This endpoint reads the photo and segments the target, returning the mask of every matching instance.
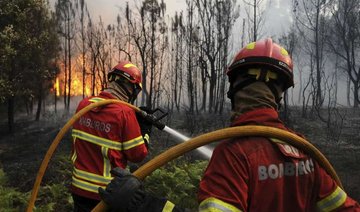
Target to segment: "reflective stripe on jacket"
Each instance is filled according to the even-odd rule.
[[[230,204],[227,203],[216,198],[211,197],[202,201],[199,206],[199,211],[202,212],[216,212],[220,211],[225,212],[240,212],[242,211],[238,209]]]
[[[321,200],[317,202],[317,207],[318,211],[323,211],[325,212],[334,210],[338,208],[342,205],[343,205],[347,198],[347,194],[339,187],[337,187],[334,192],[333,192],[329,195]]]
[[[125,105],[119,104],[107,104],[93,109],[84,115],[74,124],[72,132],[73,142],[73,153],[72,157],[73,165],[71,191],[76,194],[85,197],[99,200],[98,191],[98,187],[104,187],[110,182],[112,178],[110,170],[115,167],[119,167],[126,168],[127,162],[140,162],[146,157],[147,151],[134,110]],[[108,92],[101,92],[99,96],[87,98],[81,101],[77,109],[77,112],[92,103],[113,98]]]

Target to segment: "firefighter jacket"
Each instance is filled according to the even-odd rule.
[[[95,108],[80,117],[78,121],[74,123],[72,132],[73,142],[73,151],[72,158],[73,166],[71,191],[75,194],[88,198],[100,200],[98,193],[98,187],[104,187],[110,182],[112,178],[110,170],[115,167],[125,168],[128,161],[133,162],[140,162],[146,157],[147,151],[136,117],[134,110],[125,105],[119,104],[109,104],[107,105]],[[114,97],[109,93],[102,91],[99,96],[86,98],[80,102],[78,107],[77,112],[92,103],[106,99],[113,99]]]
[[[349,197],[324,170],[317,162],[296,148],[276,139],[261,137],[242,137],[228,140],[220,143],[214,151],[208,166],[200,183],[198,196],[200,211],[210,211],[211,209],[223,211],[315,211],[329,211],[337,209],[341,211],[360,211],[359,204]],[[278,113],[272,109],[257,109],[241,115],[233,122],[232,126],[249,125],[260,125],[274,127],[289,131],[278,118]]]

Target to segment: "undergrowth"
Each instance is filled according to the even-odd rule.
[[[72,211],[72,206],[73,204],[71,196],[68,190],[67,183],[64,179],[70,177],[68,169],[60,169],[53,173],[57,176],[56,178],[52,177],[52,180],[43,186],[40,187],[38,195],[35,204],[34,212],[62,211]],[[16,188],[8,186],[8,178],[2,169],[0,169],[0,211],[2,212],[25,211],[27,207],[31,192],[23,192]],[[59,156],[55,157],[56,167],[69,167],[68,164],[67,157]]]
[[[154,171],[150,176],[146,178],[145,183],[145,187],[148,192],[155,196],[160,197],[164,197],[180,207],[189,209],[195,211],[197,211],[198,204],[196,195],[200,180],[205,169],[209,161],[197,161],[190,163],[184,160],[176,160],[175,162],[171,162],[167,165],[161,168]]]

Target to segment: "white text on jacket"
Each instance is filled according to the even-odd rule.
[[[314,165],[312,159],[306,159],[308,160],[291,163],[293,162],[288,162],[276,164],[271,164],[267,166],[259,166],[258,169],[258,176],[260,181],[265,180],[269,178],[272,179],[276,179],[288,176],[298,176],[302,175],[309,174],[314,171]]]
[[[79,124],[87,127],[90,128],[100,131],[107,132],[107,133],[110,132],[111,128],[111,124],[95,120],[93,120],[89,118],[81,117],[79,121]]]

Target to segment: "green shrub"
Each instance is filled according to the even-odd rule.
[[[7,181],[7,177],[2,169],[0,169],[0,207],[1,211],[7,212],[18,211],[24,211],[28,198],[29,194],[20,192],[13,188],[9,188],[5,187]]]
[[[4,186],[5,185],[7,181],[7,177],[2,169],[0,169],[0,186]]]
[[[55,211],[73,211],[73,201],[68,186],[70,185],[71,173],[71,167],[72,167],[70,159],[67,154],[62,153],[55,156],[52,163],[49,167],[48,176],[50,178],[46,185],[41,187],[35,204],[36,208],[34,211],[40,212]]]
[[[196,193],[197,193],[198,186],[203,173],[209,161],[196,161],[192,163],[185,161],[181,161],[179,162],[171,162],[166,166],[154,171],[150,176],[146,178],[145,183],[145,187],[148,192],[158,197],[165,197],[175,204],[181,207],[196,210],[198,206]]]
[[[37,196],[37,201],[35,205],[37,207],[33,210],[37,212],[56,211],[72,211],[73,203],[72,198],[67,187],[61,183],[57,184],[47,185],[40,188],[38,198]]]

